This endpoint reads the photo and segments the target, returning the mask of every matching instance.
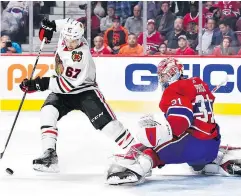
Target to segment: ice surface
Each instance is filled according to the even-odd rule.
[[[196,176],[191,173],[186,165],[170,165],[163,168],[155,170],[152,177],[148,178],[145,184],[134,187],[129,187],[109,186],[105,184],[105,173],[108,163],[108,158],[119,149],[108,139],[98,131],[94,130],[87,118],[82,114],[78,112],[72,112],[62,119],[59,124],[59,137],[57,150],[58,152],[61,172],[58,174],[49,174],[39,173],[32,170],[32,160],[41,154],[41,146],[39,126],[40,126],[39,113],[27,112],[22,112],[20,116],[4,157],[0,162],[0,196],[93,196],[178,196],[188,196],[192,195],[199,196],[220,196],[224,195],[237,196],[241,195],[240,178],[220,177],[210,177]],[[221,142],[225,144],[229,143],[235,146],[241,146],[240,116],[234,116],[230,117],[224,116],[217,116],[216,118],[220,125],[223,137]],[[0,148],[2,148],[16,113],[10,113],[2,112],[0,115]],[[117,113],[118,118],[133,132],[135,132],[136,121],[142,115],[133,113]],[[8,166],[15,171],[14,175],[10,176],[4,171]]]

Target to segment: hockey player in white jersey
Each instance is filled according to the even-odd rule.
[[[99,130],[117,143],[120,147],[124,149],[135,141],[134,139],[129,131],[117,120],[115,115],[106,102],[96,83],[96,71],[95,64],[90,53],[88,44],[83,37],[84,31],[83,23],[70,19],[64,19],[52,21],[45,19],[39,33],[40,40],[46,39],[46,43],[50,43],[54,31],[60,31],[60,37],[58,46],[55,57],[56,67],[56,76],[50,77],[38,77],[32,80],[24,79],[20,85],[20,88],[25,92],[29,93],[48,90],[52,91],[47,98],[41,109],[41,126],[42,138],[43,154],[40,158],[33,160],[33,168],[38,171],[54,172],[58,172],[58,158],[56,152],[56,143],[58,134],[58,130],[56,125],[59,120],[69,112],[73,110],[79,110],[86,114],[94,127]]]

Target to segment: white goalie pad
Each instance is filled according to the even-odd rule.
[[[138,121],[139,126],[136,136],[139,142],[148,147],[154,147],[162,144],[173,139],[172,130],[168,121],[164,118],[163,117],[161,123],[157,122],[152,114],[148,114],[140,118],[139,123]]]
[[[234,176],[227,172],[223,166],[226,163],[231,161],[233,163],[237,164],[237,166],[238,168],[241,164],[241,148],[230,147],[226,146],[223,146],[219,148],[219,150],[217,158],[211,164],[207,164],[201,172],[207,175],[217,175],[230,176]],[[234,166],[235,168],[235,165]]]
[[[150,157],[140,152],[138,152],[137,156],[133,157],[135,156],[116,155],[111,158],[111,163],[109,168],[107,172],[107,184],[118,184],[135,183],[144,181],[145,177],[149,175],[150,175],[153,163]],[[133,172],[133,175],[127,175],[126,178],[121,178],[122,173],[125,173],[126,171]]]

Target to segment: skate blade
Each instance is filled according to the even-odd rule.
[[[57,164],[53,164],[48,167],[45,166],[40,164],[34,164],[33,167],[34,170],[39,172],[54,173],[58,173],[60,171],[59,168]]]
[[[107,178],[106,184],[111,185],[116,185],[129,186],[133,186],[143,183],[144,181],[143,179],[139,180],[138,179],[136,176],[129,176],[125,178],[121,179],[117,176],[114,176],[110,177],[108,180]]]

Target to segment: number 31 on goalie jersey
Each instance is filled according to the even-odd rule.
[[[213,103],[213,100],[210,100],[208,94],[204,95],[197,95],[194,103],[193,104],[193,109],[194,117],[197,119],[207,123],[215,123],[213,111],[212,107]]]

